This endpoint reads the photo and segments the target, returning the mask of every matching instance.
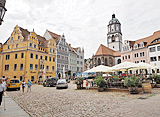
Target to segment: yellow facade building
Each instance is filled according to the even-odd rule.
[[[56,44],[54,40],[53,39],[47,40],[43,37],[39,35],[37,35],[34,31],[30,32],[26,29],[20,28],[22,27],[17,26],[15,26],[13,31],[8,39],[4,44],[0,44],[0,65],[1,67],[0,72],[0,76],[6,78],[20,78],[20,80],[26,79],[25,80],[27,83],[28,79],[32,81],[32,82],[43,81],[44,76],[46,77],[44,78],[51,77],[56,77]]]

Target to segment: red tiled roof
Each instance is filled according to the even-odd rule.
[[[57,45],[60,40],[61,38],[61,35],[56,34],[48,30],[47,30],[55,41]]]

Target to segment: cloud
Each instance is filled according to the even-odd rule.
[[[160,16],[158,13],[160,12],[160,2],[156,0],[129,0],[131,1],[125,0],[66,0],[22,0],[10,0],[6,2],[6,7],[8,11],[6,13],[3,24],[0,27],[0,38],[3,43],[6,41],[12,32],[15,25],[19,24],[18,25],[30,31],[34,28],[36,33],[43,36],[46,29],[58,34],[62,35],[64,33],[68,43],[70,43],[75,47],[84,47],[85,51],[85,58],[92,57],[93,53],[95,54],[100,44],[103,44],[107,46],[107,26],[112,16],[113,12],[116,14],[116,18],[118,18],[121,23],[123,37],[123,40],[128,39],[134,40],[146,37],[153,34],[153,32],[159,30],[160,24],[159,22]]]

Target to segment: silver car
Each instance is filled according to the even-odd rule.
[[[56,84],[56,87],[57,89],[62,88],[66,88],[67,89],[68,88],[68,84],[66,80],[67,79],[59,79]]]

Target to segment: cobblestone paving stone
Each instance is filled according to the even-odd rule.
[[[160,90],[155,88],[152,90],[152,94],[143,94],[132,95],[127,93],[121,92],[99,92],[96,90],[74,90],[76,89],[76,85],[71,82],[68,89],[62,89],[58,90],[54,87],[44,87],[41,85],[33,85],[32,87],[32,91],[30,92],[25,92],[23,95],[22,91],[11,91],[7,92],[7,95],[17,102],[28,114],[33,117],[36,116],[53,117],[51,116],[58,117],[92,117],[90,116],[99,117],[101,116],[110,117],[144,117],[148,116],[151,117],[158,117],[160,113],[160,107],[159,109],[160,101],[160,94],[156,94],[155,97],[153,94],[159,92]],[[146,99],[137,99],[140,97],[150,97]]]

